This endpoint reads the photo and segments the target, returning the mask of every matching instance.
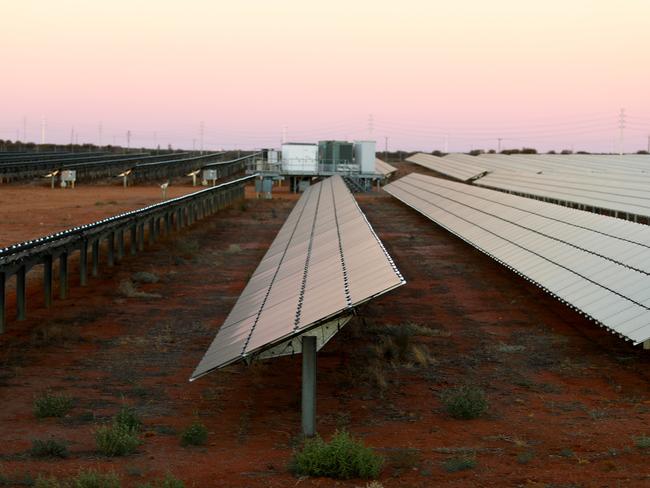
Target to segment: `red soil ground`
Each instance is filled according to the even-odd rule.
[[[634,437],[650,433],[649,356],[604,331],[383,192],[358,197],[360,204],[407,280],[406,286],[369,303],[355,320],[319,353],[318,430],[326,438],[343,426],[387,458],[380,480],[383,487],[478,486],[575,487],[650,486],[649,454],[634,446]],[[85,288],[72,287],[69,300],[55,302],[53,309],[28,308],[28,321],[9,324],[8,332],[0,338],[0,464],[6,476],[15,479],[47,473],[65,477],[86,468],[116,471],[128,487],[170,472],[193,487],[365,486],[362,480],[295,479],[286,468],[299,437],[300,357],[286,357],[248,367],[239,364],[190,383],[186,382],[292,207],[293,195],[268,201],[255,199],[197,223],[194,227],[157,244],[135,258],[129,257],[111,270],[107,268]],[[430,329],[432,334],[411,338],[427,347],[434,361],[430,366],[386,365],[377,373],[387,383],[382,391],[368,377],[367,358],[387,325],[414,322]],[[93,431],[117,412],[122,402],[135,406],[145,422],[144,442],[136,454],[121,458],[104,458],[96,452]],[[475,420],[453,420],[443,410],[439,394],[448,388],[467,383],[483,388],[491,405],[486,416]],[[74,397],[74,408],[63,419],[35,419],[32,410],[34,396],[48,389]],[[26,455],[33,439],[55,438],[69,442],[70,458],[63,460],[39,460]],[[162,280],[139,288],[155,296],[145,298],[123,297],[118,291],[119,283],[139,271],[155,272]],[[209,441],[205,447],[180,447],[178,434],[197,418],[209,428]],[[475,469],[449,474],[442,465],[446,460],[471,451],[477,462]],[[27,303],[42,291],[33,285]]]

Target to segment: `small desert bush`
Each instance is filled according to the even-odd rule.
[[[645,436],[640,436],[635,438],[634,440],[635,442],[635,446],[640,449],[650,449],[650,437],[643,435]]]
[[[478,417],[485,413],[489,407],[483,391],[479,388],[471,386],[461,386],[459,387],[445,391],[441,396],[442,402],[447,413],[453,417],[459,419],[473,419]]]
[[[159,294],[149,293],[138,290],[135,284],[131,280],[127,279],[121,281],[118,286],[118,292],[123,296],[127,298],[159,298],[162,296]]]
[[[143,484],[139,484],[136,488],[185,488],[184,482],[180,480],[169,474],[162,479],[152,482],[148,482]]]
[[[124,405],[117,414],[114,418],[114,424],[134,433],[139,432],[142,426],[142,422],[139,416],[135,410],[131,407]]]
[[[102,473],[92,470],[81,471],[74,477],[67,480],[59,480],[54,477],[39,477],[34,484],[35,488],[121,488],[120,478],[114,473]]]
[[[476,467],[477,463],[475,457],[470,455],[463,455],[465,456],[454,457],[447,460],[443,463],[444,469],[449,472],[455,472],[472,469]]]
[[[198,446],[199,445],[203,445],[207,442],[208,432],[207,428],[201,423],[197,420],[184,430],[181,435],[181,445],[185,446],[192,445]]]
[[[113,457],[120,456],[124,456],[133,453],[141,443],[137,432],[117,423],[107,426],[103,426],[98,428],[95,433],[95,438],[98,450],[104,455]]]
[[[152,284],[156,283],[161,279],[156,274],[148,272],[142,271],[140,272],[135,272],[131,277],[132,282],[141,283]]]
[[[34,400],[33,408],[35,416],[39,418],[52,417],[63,417],[72,407],[72,400],[70,397],[63,395],[57,395],[46,392]]]
[[[68,450],[66,444],[63,442],[51,439],[49,440],[37,440],[32,440],[32,447],[29,452],[32,457],[51,457],[66,458],[68,455]]]
[[[295,453],[290,466],[291,471],[295,474],[304,476],[327,477],[338,479],[363,478],[377,478],[380,473],[384,460],[372,450],[353,438],[347,431],[337,431],[328,444],[318,436],[312,439],[307,439],[301,451]]]

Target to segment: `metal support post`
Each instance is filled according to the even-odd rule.
[[[153,218],[152,217],[149,221],[148,225],[149,229],[148,236],[149,245],[152,245],[155,241],[155,233],[154,226],[155,228],[155,223]]]
[[[117,231],[117,258],[120,262],[123,258],[125,253],[124,236],[124,231],[125,230],[121,229]]]
[[[17,270],[16,275],[16,284],[17,316],[17,320],[25,320],[26,316],[26,269],[24,265]]]
[[[99,245],[99,239],[95,239],[92,243],[92,276],[94,277],[98,276],[99,264],[99,254],[100,250]]]
[[[66,251],[59,256],[59,294],[61,299],[66,299],[68,292],[68,256]]]
[[[5,287],[6,277],[4,272],[0,272],[0,333],[4,333],[6,326],[6,317],[5,296],[6,296],[5,291]]]
[[[303,336],[302,342],[302,422],[303,434],[307,437],[315,436],[316,412],[316,381],[317,359],[317,350],[316,352],[317,341],[315,336]]]
[[[84,239],[81,244],[80,251],[79,265],[80,283],[81,286],[87,286],[87,279],[88,245],[87,240]]]
[[[112,232],[108,234],[107,243],[107,264],[109,267],[113,267],[115,259],[114,258],[114,245],[115,237],[114,232]]]
[[[43,265],[44,267],[43,275],[44,293],[44,300],[46,308],[50,308],[53,299],[52,286],[53,281],[52,276],[52,270],[53,262],[51,254],[44,257]]]
[[[135,255],[137,251],[137,226],[133,224],[130,228],[130,253],[131,255]]]
[[[144,223],[140,223],[139,225],[138,223],[138,238],[137,236],[138,250],[143,252],[144,248]]]

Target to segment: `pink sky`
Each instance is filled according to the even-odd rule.
[[[391,1],[349,0],[309,1],[265,0],[212,1],[204,0],[21,0],[3,4],[0,49],[2,55],[0,139],[22,138],[25,117],[27,140],[40,141],[40,120],[47,119],[46,142],[69,143],[73,127],[79,142],[99,142],[99,123],[103,126],[103,143],[125,144],[127,129],[132,132],[132,146],[154,146],[155,142],[191,149],[194,139],[198,148],[200,121],[205,121],[205,148],[278,146],[284,126],[289,140],[314,140],[326,138],[375,138],[382,149],[388,136],[390,149],[443,149],[446,133],[450,150],[496,147],[499,136],[504,147],[532,146],[542,149],[615,150],[619,108],[626,108],[625,150],[646,149],[650,132],[650,65],[648,61],[650,0],[547,0],[539,2],[517,0]],[[371,135],[368,120],[371,113],[374,122]]]

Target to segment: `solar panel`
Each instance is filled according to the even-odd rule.
[[[375,168],[376,172],[382,175],[387,176],[397,171],[397,168],[387,163],[380,159],[376,158],[375,163]]]
[[[439,157],[423,153],[418,153],[406,159],[406,161],[411,162],[426,168],[462,181],[472,180],[486,171],[486,167],[482,166],[478,162],[474,163],[466,161],[455,160],[447,157]]]
[[[386,186],[386,191],[475,247],[609,329],[637,344],[650,339],[650,264],[650,227],[621,220],[431,177],[412,174]]]
[[[297,203],[246,286],[191,378],[193,380],[213,370],[240,360],[257,356],[266,357],[300,352],[301,341],[296,339],[305,333],[318,328],[318,348],[322,347],[349,319],[354,308],[370,299],[403,285],[405,281],[340,176],[334,176],[308,188]]]

